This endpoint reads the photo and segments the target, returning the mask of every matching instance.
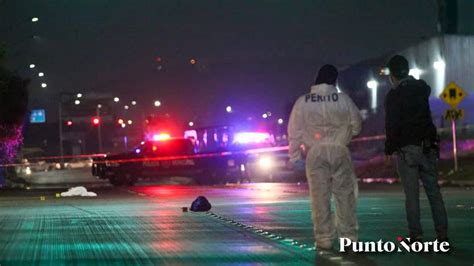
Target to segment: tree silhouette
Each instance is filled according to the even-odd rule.
[[[22,133],[26,115],[28,111],[28,93],[27,89],[29,81],[12,72],[7,70],[3,65],[5,53],[5,49],[0,45],[0,187],[4,186],[5,182],[5,169],[7,168],[1,166],[5,164],[12,163],[15,159],[18,148],[22,145],[23,135]]]

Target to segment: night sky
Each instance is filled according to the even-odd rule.
[[[435,0],[294,1],[189,1],[61,0],[36,1],[16,0],[0,0],[0,39],[7,47],[7,67],[31,79],[32,107],[45,107],[53,115],[59,92],[81,92],[100,91],[109,92],[129,101],[135,99],[140,105],[152,110],[153,99],[158,99],[164,104],[159,112],[168,112],[180,119],[212,123],[225,115],[225,106],[230,105],[241,114],[258,116],[267,110],[282,116],[286,105],[307,91],[313,80],[317,69],[324,63],[332,63],[341,67],[403,48],[436,33],[437,6]],[[36,75],[38,71],[44,72],[48,88],[40,88],[40,80]],[[28,68],[29,63],[35,63],[38,67],[33,71]],[[36,16],[41,20],[37,23],[31,23],[31,18]],[[189,63],[191,58],[198,60],[196,66]],[[161,64],[155,60],[161,58]]]

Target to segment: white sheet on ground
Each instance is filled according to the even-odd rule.
[[[75,196],[92,197],[96,197],[97,195],[96,193],[88,191],[87,190],[85,187],[81,186],[77,187],[70,188],[67,192],[62,192],[61,195],[62,197]]]

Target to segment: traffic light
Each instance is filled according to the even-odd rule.
[[[92,120],[92,122],[94,126],[98,126],[100,123],[100,118],[98,117],[93,117]]]

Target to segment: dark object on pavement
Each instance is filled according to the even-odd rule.
[[[210,210],[212,206],[211,205],[209,201],[203,196],[198,196],[193,202],[190,208],[191,211],[196,212],[205,212]]]

